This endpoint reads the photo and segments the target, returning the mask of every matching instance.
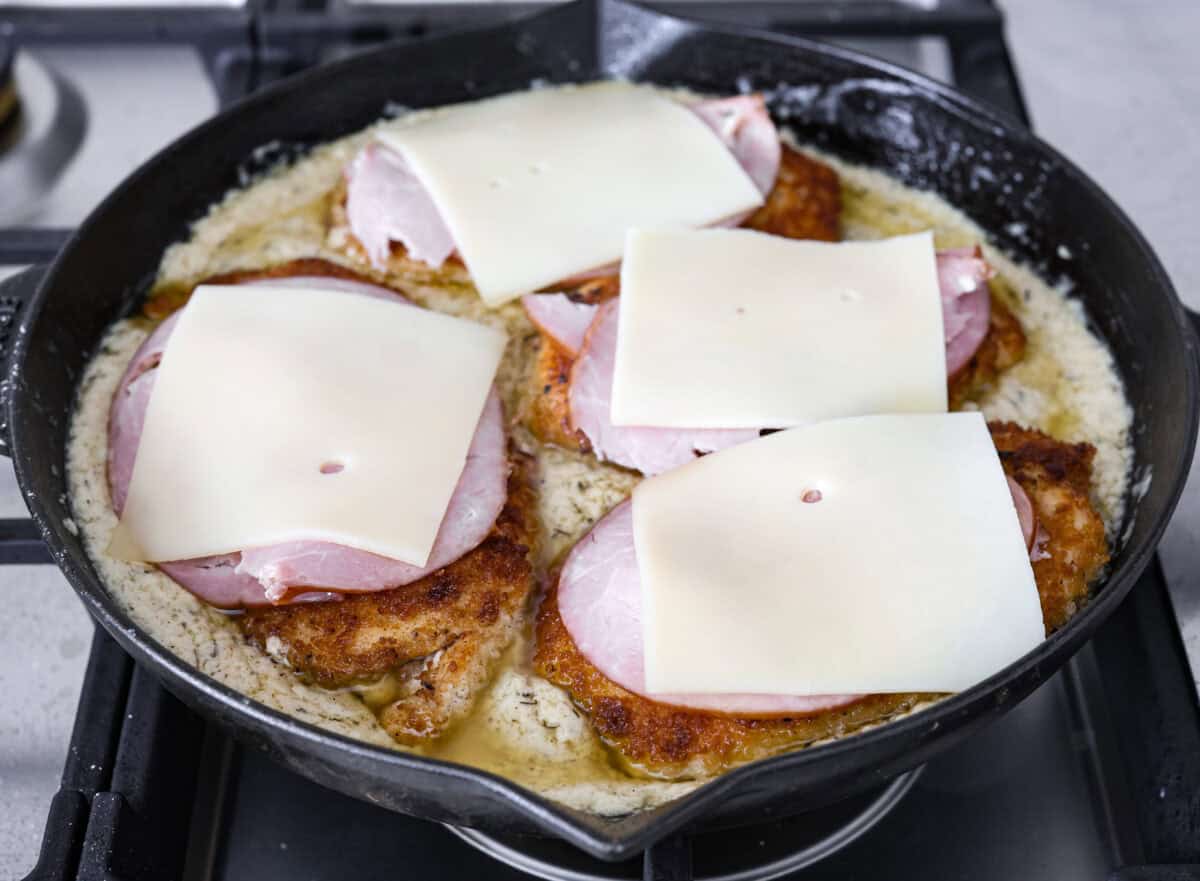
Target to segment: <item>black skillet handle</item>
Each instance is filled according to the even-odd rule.
[[[46,264],[33,266],[0,282],[0,368],[3,372],[0,376],[0,455],[9,456],[8,398],[10,358],[13,344],[26,306],[48,268]]]
[[[643,865],[643,881],[690,881],[694,879],[691,841],[686,833],[677,832],[652,845],[644,852]]]

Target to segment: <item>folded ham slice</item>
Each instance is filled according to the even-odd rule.
[[[632,503],[627,500],[608,513],[573,548],[560,571],[556,601],[564,624],[579,650],[604,676],[629,691],[660,703],[738,716],[772,716],[801,715],[845,706],[864,696],[860,695],[686,694],[649,694],[645,684],[645,653],[641,618],[642,590],[633,534]],[[1020,485],[1009,477],[1008,482],[1027,546],[1032,549],[1036,523],[1032,504]]]
[[[755,430],[676,429],[614,426],[610,419],[612,380],[615,363],[619,300],[612,300],[600,306],[575,302],[563,293],[526,295],[521,303],[534,325],[574,356],[569,393],[571,427],[584,433],[599,458],[652,475],[683,464],[701,453],[714,451],[758,436]],[[978,248],[938,252],[936,258],[943,313],[948,376],[969,362],[987,334],[990,312],[990,295],[986,282],[993,272]]]
[[[942,298],[947,368],[948,375],[952,376],[969,362],[988,333],[990,318],[990,294],[986,282],[994,273],[983,257],[980,247],[940,251],[937,256],[937,269]]]
[[[698,102],[690,108],[711,128],[734,155],[761,193],[766,196],[774,186],[782,158],[782,145],[762,94],[752,94]]]
[[[572,357],[577,357],[582,347],[586,333],[595,316],[597,306],[591,304],[576,302],[566,295],[559,293],[525,295],[521,301],[526,314],[538,329],[568,351]]]
[[[365,250],[371,263],[380,269],[386,267],[393,240],[402,243],[411,258],[439,268],[455,249],[453,237],[429,194],[400,154],[378,143],[372,143],[365,147],[353,160],[346,172],[347,187],[346,204],[347,218],[351,229]]]
[[[337,599],[341,593],[378,591],[409,584],[456,560],[480,544],[487,535],[505,503],[508,464],[502,408],[494,389],[488,398],[467,455],[465,466],[452,496],[426,566],[421,567],[333,543],[317,541],[286,542],[225,555],[160,563],[161,570],[209,604],[227,609],[270,604]],[[114,509],[119,515],[123,508],[158,364],[178,318],[178,312],[160,324],[136,352],[120,382],[109,416],[108,474]],[[286,277],[252,281],[256,284],[331,289],[404,301],[394,291],[344,279],[325,277]]]
[[[1035,509],[1030,499],[1018,482],[1011,477],[1007,477],[1008,485],[1018,517],[1026,547],[1032,554],[1034,550],[1035,539],[1040,529]]]
[[[438,268],[457,249],[451,233],[431,197],[401,154],[378,142],[372,142],[353,159],[346,170],[346,213],[350,230],[363,247],[371,263],[379,269],[386,269],[392,242],[403,244],[409,257]],[[747,95],[699,102],[689,106],[718,135],[764,196],[771,190],[778,172],[782,150],[778,134],[761,95]],[[588,278],[588,272],[574,278]],[[609,272],[609,266],[597,271]],[[734,225],[745,218],[735,218]]]

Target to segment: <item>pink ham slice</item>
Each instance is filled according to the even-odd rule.
[[[591,443],[593,451],[599,458],[651,475],[660,473],[691,461],[699,454],[720,450],[757,437],[760,433],[755,429],[680,429],[620,426],[612,425],[610,414],[618,328],[619,298],[600,305],[588,331],[580,355],[570,373],[569,405],[572,428],[582,431]]]
[[[942,251],[937,254],[937,269],[942,299],[946,350],[947,374],[952,376],[969,362],[988,333],[990,318],[990,294],[986,282],[994,272],[982,256],[981,250],[977,247]]]
[[[720,713],[753,716],[806,714],[847,705],[862,697],[855,695],[797,696],[745,694],[649,694],[644,683],[644,649],[641,618],[641,583],[633,538],[632,505],[627,501],[613,509],[575,546],[564,563],[558,586],[558,607],[565,626],[580,652],[607,678],[630,691],[661,703]]]
[[[756,437],[758,431],[705,429],[687,430],[612,425],[610,414],[613,370],[615,365],[619,299],[598,307],[575,303],[563,294],[534,294],[521,300],[532,322],[578,357],[572,370],[569,397],[571,427],[583,431],[599,458],[651,475],[691,461],[697,454],[721,449]],[[936,259],[943,306],[948,375],[969,361],[987,333],[991,299],[985,282],[992,272],[977,250],[939,252]]]
[[[421,567],[328,542],[300,541],[243,550],[237,572],[255,578],[266,590],[267,597],[273,600],[291,590],[302,587],[336,587],[343,592],[372,592],[411,583],[453,562],[483,541],[505,502],[508,467],[502,409],[495,391],[488,399],[468,453],[464,469],[445,514],[427,564]]]
[[[494,390],[488,399],[427,565],[420,567],[333,543],[312,541],[290,542],[225,555],[161,563],[160,568],[184,587],[213,606],[223,608],[337,599],[340,592],[376,591],[409,584],[450,563],[479,545],[489,532],[506,499],[508,467],[502,408]],[[138,445],[159,362],[179,313],[165,320],[139,347],[119,384],[110,413],[108,469],[113,508],[119,515],[124,505]],[[333,289],[390,299],[400,297],[394,291],[348,280],[323,277],[296,277],[253,281],[257,284]]]
[[[386,267],[392,242],[397,241],[403,244],[410,257],[439,268],[456,249],[453,237],[429,194],[401,155],[376,142],[365,147],[353,160],[347,171],[347,218],[351,229],[366,251],[372,264],[380,268]]]
[[[800,715],[840,707],[860,699],[862,695],[793,696],[754,694],[649,694],[645,686],[644,649],[641,616],[641,583],[633,535],[632,502],[622,502],[594,526],[569,553],[559,576],[557,602],[564,625],[581,653],[607,678],[632,692],[660,703],[733,715],[752,716]],[[1032,504],[1021,487],[1009,477],[1008,482],[1027,547],[1032,548],[1037,524]]]
[[[1007,481],[1014,505],[1017,512],[1022,533],[1027,549],[1032,552],[1034,548],[1035,537],[1039,529],[1036,512],[1030,499],[1018,482],[1008,476]]]
[[[565,293],[525,295],[521,301],[526,314],[539,330],[551,338],[570,353],[575,358],[582,348],[585,336],[597,310],[596,305],[574,302]]]
[[[180,313],[176,312],[163,321],[141,345],[128,365],[120,381],[110,410],[107,461],[109,482],[114,509],[119,515],[123,508],[147,408],[154,383],[154,370],[159,364],[167,342],[177,323]]]
[[[782,150],[781,142],[762,95],[752,94],[699,102],[690,107],[718,136],[735,157],[762,194],[766,196],[773,188],[781,162]]]
[[[411,258],[439,267],[456,249],[453,237],[431,198],[401,154],[377,142],[365,146],[347,168],[346,212],[350,230],[366,250],[370,262],[380,270],[386,267],[392,242],[402,243]],[[781,147],[778,134],[761,95],[748,95],[700,102],[689,106],[722,140],[764,195],[773,187],[781,160]],[[580,280],[614,271],[610,265],[571,277]]]

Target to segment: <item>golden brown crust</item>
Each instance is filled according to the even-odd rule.
[[[567,690],[599,735],[632,770],[668,778],[710,776],[736,765],[825,738],[847,735],[867,724],[878,722],[910,709],[926,695],[873,695],[837,709],[791,718],[741,718],[661,704],[629,692],[605,677],[578,651],[558,612],[556,586],[549,590],[537,615],[535,667],[541,676]],[[557,571],[550,578],[556,583]]]
[[[571,353],[549,336],[539,332],[539,345],[530,374],[530,388],[521,420],[537,439],[545,443],[585,452],[591,449],[586,436],[570,427],[569,396],[571,370],[575,359]],[[610,275],[576,282],[568,286],[558,286],[555,290],[563,293],[578,302],[596,305],[617,296],[619,292],[620,275]]]
[[[386,287],[383,283],[336,263],[319,258],[302,258],[264,268],[240,270],[220,274],[204,279],[202,283],[230,285],[268,279],[305,276],[320,276],[338,278]],[[186,304],[195,286],[171,287],[157,290],[143,303],[143,312],[146,317],[160,321]]]
[[[1048,633],[1060,627],[1086,602],[1091,584],[1108,561],[1108,549],[1103,521],[1093,507],[1089,496],[1095,447],[1085,443],[1071,444],[1056,440],[1041,432],[1023,428],[1013,423],[1003,422],[989,425],[1006,473],[1020,484],[1032,502],[1045,540],[1038,543],[1048,556],[1042,557],[1035,548],[1033,567]]]
[[[380,721],[394,737],[405,742],[436,735],[467,709],[476,692],[488,680],[493,662],[509,644],[521,622],[533,581],[529,552],[536,534],[534,493],[530,478],[531,460],[514,453],[506,504],[487,538],[479,547],[442,569],[414,583],[396,589],[347,596],[341,601],[249,609],[239,620],[247,637],[264,651],[275,639],[289,666],[324,688],[376,681],[385,674],[398,674],[406,687],[380,711]]]
[[[992,292],[990,296],[991,306],[988,332],[970,361],[949,377],[949,403],[951,409],[960,409],[963,403],[993,383],[1001,372],[1019,362],[1024,356],[1026,344],[1025,334],[1019,320],[1005,304]]]
[[[845,707],[792,718],[740,718],[660,704],[627,691],[605,677],[579,652],[560,617],[556,601],[557,571],[537,617],[535,667],[542,676],[567,690],[601,737],[632,768],[659,776],[673,777],[713,775],[735,765],[816,740],[849,734],[865,725],[889,718],[937,695],[872,695]],[[1108,558],[1102,522],[1088,502],[1093,448],[1086,444],[1065,444],[1044,434],[1007,423],[989,425],[1006,471],[1026,489],[1048,534],[1044,547],[1051,557],[1032,564],[1048,631],[1062,625],[1087,595],[1088,586]]]
[[[784,144],[777,179],[764,204],[743,225],[749,228],[788,238],[809,239],[833,242],[840,240],[841,191],[837,174],[831,167]]]
[[[568,351],[547,335],[542,334],[530,377],[530,391],[522,418],[525,425],[540,442],[585,452],[590,449],[590,444],[582,434],[570,427],[569,391],[571,369],[575,359]]]

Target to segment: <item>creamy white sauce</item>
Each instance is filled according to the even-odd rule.
[[[81,383],[68,452],[69,480],[74,519],[108,589],[139,627],[187,663],[254,700],[343,735],[398,750],[357,693],[321,689],[301,682],[282,660],[284,645],[273,644],[269,655],[247,643],[233,619],[206,606],[153,568],[109,559],[103,552],[116,519],[111,509],[106,476],[107,419],[110,402],[124,367],[149,330],[149,323],[135,318],[113,326]],[[157,289],[183,289],[212,274],[314,256],[340,262],[401,289],[424,306],[493,323],[509,332],[510,343],[499,381],[510,417],[525,407],[524,378],[537,337],[516,303],[493,312],[484,308],[459,269],[401,276],[381,275],[345,253],[346,229],[329,221],[329,193],[337,187],[343,166],[368,135],[361,133],[318,148],[294,166],[277,169],[243,190],[232,192],[195,225],[189,240],[169,248],[158,271]],[[1129,439],[1131,416],[1109,351],[1087,330],[1079,304],[991,249],[987,255],[1016,295],[1011,303],[1030,337],[1026,360],[1008,373],[980,402],[987,415],[1047,430],[1063,439],[1088,441],[1097,447],[1094,499],[1111,531],[1119,525],[1132,455]],[[489,768],[569,805],[608,815],[656,806],[700,784],[636,779],[618,770],[565,693],[527,670],[528,647],[522,639],[468,718],[468,731],[454,731],[431,753]],[[537,457],[541,540],[536,562],[540,573],[634,486],[635,476],[579,454],[538,445],[518,427],[514,441]],[[838,168],[848,198],[845,222],[848,237],[873,237],[932,227],[943,248],[976,243],[983,235],[958,212],[933,196],[905,190],[886,176],[823,157]]]

